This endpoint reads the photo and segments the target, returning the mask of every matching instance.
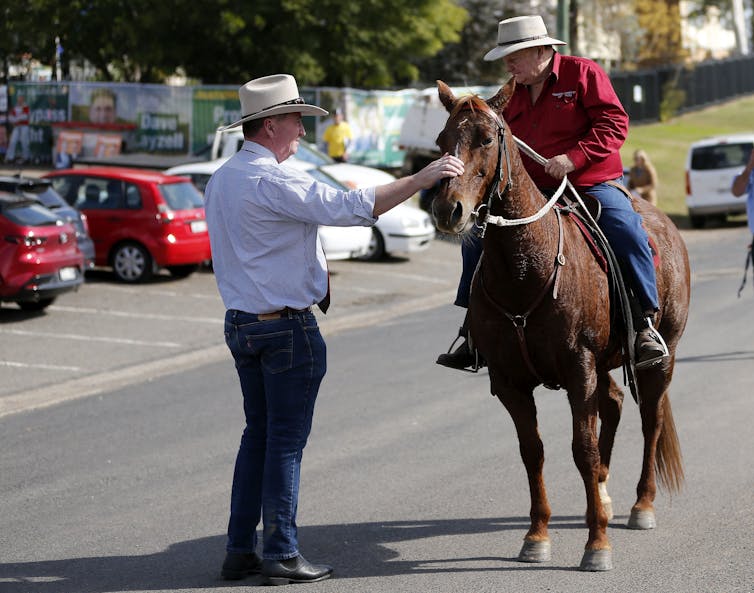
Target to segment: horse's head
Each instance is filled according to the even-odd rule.
[[[465,172],[462,176],[443,180],[433,202],[433,211],[439,230],[458,234],[469,228],[473,221],[471,215],[486,200],[489,189],[496,180],[505,185],[508,172],[503,154],[504,146],[503,131],[508,127],[499,115],[512,94],[515,83],[512,78],[492,99],[485,100],[475,95],[456,98],[449,87],[442,81],[438,81],[439,98],[450,114],[444,128],[436,140],[441,152],[455,155],[464,162]]]

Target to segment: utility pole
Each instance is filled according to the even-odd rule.
[[[558,0],[557,5],[557,39],[564,41],[567,45],[558,47],[558,52],[567,55],[570,53],[569,47],[570,45],[570,26],[569,22],[570,12],[570,0]]]

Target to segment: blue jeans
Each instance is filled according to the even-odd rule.
[[[658,297],[656,285],[656,274],[648,237],[639,214],[634,211],[628,198],[617,188],[604,182],[586,189],[580,190],[596,198],[601,203],[601,212],[598,224],[608,241],[619,262],[627,284],[632,287],[643,311],[658,309]],[[476,266],[482,253],[482,240],[475,235],[464,238],[462,245],[462,273],[458,289],[455,305],[468,308],[471,283]]]
[[[256,550],[257,528],[261,518],[263,525],[263,558],[275,560],[291,558],[299,554],[296,519],[302,454],[311,429],[314,407],[320,383],[326,372],[326,347],[313,312],[294,312],[275,320],[259,321],[256,315],[229,309],[225,319],[225,340],[234,358],[241,385],[246,423],[236,460],[232,489],[227,548],[229,552],[250,553]]]

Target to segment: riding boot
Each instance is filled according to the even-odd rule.
[[[659,363],[669,356],[668,348],[660,334],[653,324],[653,320],[655,315],[654,311],[645,311],[642,318],[637,325],[637,332],[635,346],[635,360],[637,369],[647,368]]]
[[[476,370],[486,365],[486,363],[476,350],[471,348],[469,344],[468,325],[469,321],[468,312],[460,329],[458,335],[453,342],[448,352],[438,356],[436,363],[453,369],[464,370],[468,368],[472,368]],[[459,339],[463,340],[459,346],[454,350],[452,350],[454,345]]]

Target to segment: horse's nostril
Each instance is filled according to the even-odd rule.
[[[463,214],[463,206],[461,202],[457,201],[456,205],[451,215],[450,221],[452,226],[457,225],[462,218]]]

